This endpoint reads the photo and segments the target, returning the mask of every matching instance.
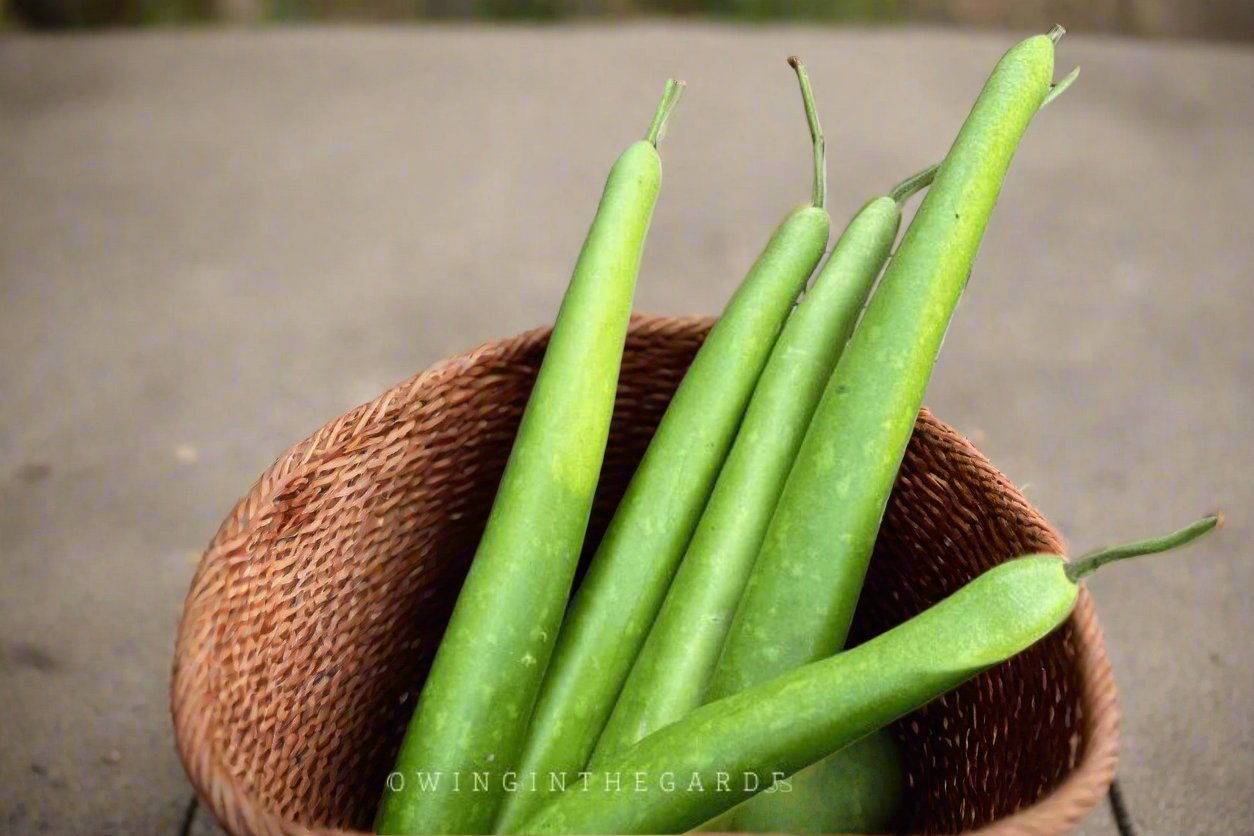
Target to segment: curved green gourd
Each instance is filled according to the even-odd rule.
[[[644,834],[685,832],[750,796],[743,775],[755,776],[758,788],[765,788],[865,736],[1036,642],[1064,620],[1075,602],[1076,588],[1066,576],[1064,560],[1036,555],[1002,564],[919,616],[851,650],[793,670],[734,695],[713,702],[642,740],[609,768],[594,773],[584,788],[564,793],[521,828],[520,833]],[[636,772],[646,775],[644,792],[616,790],[606,776],[609,771],[631,777],[633,791]],[[694,774],[703,791],[667,792],[666,776],[682,776],[683,785],[692,787]],[[732,792],[704,791],[715,786],[720,772],[739,778]]]
[[[1064,622],[1076,603],[1079,580],[1110,561],[1177,548],[1216,528],[1221,518],[1212,515],[1170,535],[1093,553],[1071,564],[1057,555],[1032,555],[1011,560],[990,569],[921,614],[850,650],[795,669],[739,693],[708,704],[637,743],[612,765],[591,775],[581,787],[562,794],[521,827],[520,834],[632,834],[685,832],[835,751],[849,745],[1035,644]]]

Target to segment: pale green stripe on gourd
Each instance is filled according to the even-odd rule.
[[[682,87],[671,81],[646,140],[632,144],[614,164],[566,293],[482,537],[420,697],[378,812],[375,829],[381,833],[484,833],[492,826],[502,792],[499,775],[514,765],[569,594],[601,468],[641,254],[662,177],[655,142]],[[494,775],[487,792],[454,792],[450,780],[423,791],[418,773],[468,776],[484,770]]]

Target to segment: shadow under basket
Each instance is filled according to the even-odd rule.
[[[178,634],[172,685],[172,710],[180,757],[202,801],[225,828],[236,836],[367,831],[408,719],[481,532],[546,345],[547,328],[491,343],[442,362],[342,416],[287,451],[232,510],[203,556],[188,594]],[[1065,626],[1029,650],[893,724],[909,768],[903,827],[908,832],[1066,833],[1099,802],[1114,775],[1119,717],[1111,675],[1090,598],[1085,591]],[[1027,552],[1062,552],[1060,536],[970,443],[925,410],[920,415],[883,521],[850,640],[859,642],[920,612],[993,565]],[[588,538],[595,545],[687,366],[713,321],[709,318],[633,317],[619,384],[617,407]]]

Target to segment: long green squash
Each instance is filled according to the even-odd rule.
[[[489,832],[503,793],[503,776],[513,769],[569,594],[603,458],[641,254],[662,177],[656,142],[683,86],[671,80],[647,138],[630,146],[613,166],[596,215],[580,255],[529,400],[485,530],[419,700],[378,811],[375,830],[380,833],[468,834]],[[473,785],[483,775],[483,792]]]
[[[611,766],[585,776],[519,828],[525,834],[656,834],[685,832],[756,793],[788,786],[776,784],[830,753],[849,745],[1035,644],[1063,623],[1076,605],[1080,580],[1107,563],[1182,546],[1217,527],[1221,518],[1212,515],[1170,535],[1098,551],[1071,563],[1058,555],[1040,554],[1013,559],[992,568],[919,615],[848,651],[795,669],[742,692],[711,703],[640,741]]]

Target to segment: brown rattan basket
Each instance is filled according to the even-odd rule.
[[[171,705],[179,753],[199,797],[232,834],[300,834],[368,830],[381,788],[477,541],[547,341],[548,330],[536,330],[447,359],[332,422],[282,455],[232,510],[204,554],[189,591],[177,638]],[[1114,774],[1119,716],[1110,672],[1090,599],[1083,591],[1070,622],[1040,644],[895,724],[909,767],[905,828],[913,832],[1068,833],[1104,795]],[[856,621],[854,641],[864,639],[924,609],[991,565],[1026,552],[1062,550],[1061,539],[1010,483],[966,440],[924,410],[918,422],[888,507]],[[685,369],[712,322],[708,318],[634,317],[622,367],[616,411],[589,538],[595,544]]]

